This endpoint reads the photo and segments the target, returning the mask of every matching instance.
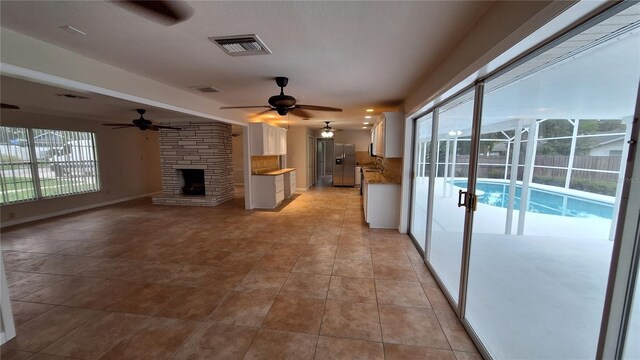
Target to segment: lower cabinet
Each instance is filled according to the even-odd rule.
[[[366,180],[363,185],[363,203],[365,219],[370,228],[396,229],[399,225],[399,202],[401,189],[399,184],[392,184],[368,183]]]
[[[252,175],[252,199],[254,208],[261,208],[272,209],[274,208],[285,199],[284,175]]]
[[[296,189],[296,171],[291,171],[284,174],[283,173],[284,179],[284,194],[285,198],[289,198],[295,193]]]

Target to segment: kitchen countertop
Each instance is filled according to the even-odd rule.
[[[369,184],[401,184],[398,182],[392,181],[390,180],[381,173],[376,171],[368,171],[370,172],[365,171],[364,174],[364,180]]]
[[[275,176],[280,175],[297,170],[294,168],[286,168],[284,169],[272,170],[264,172],[259,172],[251,175],[268,176]]]

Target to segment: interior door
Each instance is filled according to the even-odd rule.
[[[309,135],[307,143],[308,150],[307,151],[307,158],[308,156],[307,163],[307,187],[310,187],[315,184],[316,175],[315,174],[315,160],[316,156],[315,145],[315,139]]]

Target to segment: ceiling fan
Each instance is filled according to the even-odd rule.
[[[140,118],[132,121],[132,124],[119,123],[113,124],[101,124],[104,126],[116,126],[112,129],[119,129],[123,128],[136,127],[142,130],[150,130],[157,131],[161,129],[182,130],[181,128],[173,127],[169,126],[153,125],[151,121],[144,118],[143,115],[146,111],[143,109],[135,109],[140,114]]]
[[[114,0],[112,2],[140,15],[165,25],[173,25],[184,21],[190,18],[193,13],[193,9],[183,1],[169,0]]]
[[[306,119],[312,118],[313,116],[305,110],[322,111],[341,112],[342,109],[324,106],[296,104],[296,100],[293,96],[285,95],[283,89],[288,85],[288,78],[284,77],[276,77],[275,80],[278,87],[280,87],[280,94],[272,96],[268,99],[269,106],[265,105],[247,106],[236,106],[222,107],[219,109],[238,109],[261,108],[268,108],[257,115],[260,115],[272,111],[276,111],[279,115],[284,116],[290,113]]]
[[[0,108],[4,109],[19,110],[20,108],[21,107],[12,104],[0,103]]]
[[[322,130],[321,135],[324,138],[329,138],[333,137],[334,133],[341,130],[338,130],[334,129],[329,125],[330,123],[329,121],[325,121],[325,126],[320,128]]]

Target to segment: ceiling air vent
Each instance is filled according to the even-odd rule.
[[[88,97],[77,95],[69,93],[66,93],[62,94],[56,94],[57,96],[69,98],[76,99],[85,100],[89,99]]]
[[[223,92],[219,89],[211,86],[194,86],[190,88],[200,91],[204,93],[218,93]]]
[[[249,35],[245,35],[221,37],[210,37],[209,39],[223,49],[229,56],[237,56],[260,55],[271,54],[271,52],[261,40],[254,33]]]

